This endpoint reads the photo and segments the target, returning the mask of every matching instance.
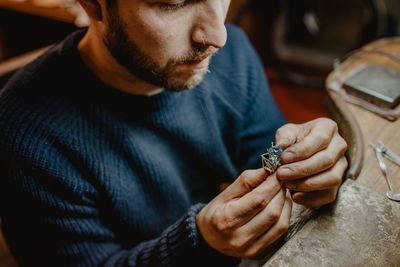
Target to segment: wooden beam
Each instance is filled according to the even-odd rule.
[[[42,48],[29,52],[23,54],[6,60],[1,62],[0,63],[0,77],[4,76],[10,73],[15,71],[29,63],[41,55],[53,45],[52,45]]]
[[[34,15],[63,22],[74,23],[75,19],[75,15],[71,14],[67,9],[63,8],[55,7],[50,7],[52,8],[39,6],[33,4],[29,1],[2,0],[0,0],[0,8],[2,8],[27,14]]]

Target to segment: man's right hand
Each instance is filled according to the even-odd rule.
[[[239,178],[215,198],[198,213],[196,220],[198,228],[204,239],[211,247],[224,254],[231,256],[243,258],[260,258],[265,255],[270,245],[274,243],[277,239],[285,233],[288,229],[292,205],[290,194],[281,184],[277,179],[275,174],[270,176],[262,169],[249,170],[242,173]]]

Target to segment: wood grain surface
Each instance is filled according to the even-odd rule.
[[[344,113],[349,112],[352,114],[342,114],[338,117],[348,116],[353,117],[357,125],[353,126],[359,129],[362,139],[346,138],[351,148],[355,147],[357,142],[362,142],[361,146],[362,152],[358,151],[358,156],[355,152],[349,153],[351,163],[354,164],[361,160],[361,167],[358,174],[358,181],[384,195],[388,189],[374,151],[370,145],[371,142],[376,144],[379,139],[391,150],[400,155],[400,118],[394,121],[390,121],[380,116],[361,107],[345,102],[346,110],[337,108],[338,112]],[[334,71],[328,76],[326,84],[328,89],[328,94],[332,97],[334,104],[342,101],[338,93],[329,89],[335,86],[338,80],[342,80],[352,71],[361,65],[367,63],[373,63],[394,69],[400,72],[400,63],[391,58],[375,51],[380,51],[400,57],[400,37],[395,37],[378,40],[363,47],[361,53],[355,54],[344,61],[339,68]],[[400,192],[400,167],[389,160],[385,159],[391,181],[393,184],[396,192]],[[345,133],[348,125],[339,121],[339,126]]]
[[[308,222],[265,263],[262,267],[301,266],[319,266],[323,267],[340,266],[366,266],[370,267],[399,266],[400,256],[398,247],[400,240],[400,228],[398,227],[400,219],[400,205],[382,196],[378,193],[354,180],[348,179],[341,188],[336,202],[322,207]]]

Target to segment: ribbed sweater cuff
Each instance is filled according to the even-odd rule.
[[[240,259],[227,256],[218,252],[209,246],[202,237],[197,227],[196,220],[196,216],[201,209],[206,205],[204,204],[196,204],[190,208],[186,216],[182,218],[179,222],[175,224],[168,234],[168,240],[170,252],[176,256],[180,266],[205,266],[205,264],[216,266],[238,266]]]

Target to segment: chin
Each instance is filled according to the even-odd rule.
[[[168,91],[178,92],[194,88],[195,87],[201,83],[206,73],[209,72],[207,68],[203,69],[205,70],[200,70],[195,73],[190,75],[191,76],[187,79],[180,79],[170,80],[165,88]]]

